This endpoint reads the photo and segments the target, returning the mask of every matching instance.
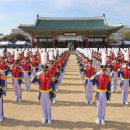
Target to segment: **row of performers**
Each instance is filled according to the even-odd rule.
[[[130,65],[128,62],[128,57],[127,60],[123,64],[119,64],[119,62],[117,58],[115,58],[112,60],[107,56],[106,52],[103,52],[101,56],[100,61],[94,58],[92,54],[92,58],[90,59],[81,53],[82,52],[77,51],[76,55],[77,57],[77,61],[81,75],[82,80],[85,88],[86,98],[86,102],[87,104],[91,104],[94,102],[92,101],[97,101],[97,118],[96,123],[105,125],[105,114],[106,104],[109,99],[110,101],[111,93],[112,92],[117,92],[118,80],[118,76],[121,74],[122,79],[121,80],[120,85],[122,89],[121,102],[121,104],[128,104],[128,94],[130,83]],[[96,84],[96,91],[94,94],[94,87]],[[98,71],[95,69],[98,68]],[[100,64],[98,63],[99,61],[100,63]],[[110,73],[111,71],[111,75]]]
[[[4,73],[3,74],[3,69],[0,73],[0,121],[3,121],[4,117],[3,106],[3,97],[4,95],[5,97],[8,84],[7,83],[7,76],[10,71],[12,75],[13,84],[16,98],[16,102],[21,102],[22,96],[21,89],[21,85],[23,77],[24,77],[24,81],[26,88],[27,91],[30,90],[30,83],[33,83],[38,82],[39,84],[39,93],[38,98],[42,106],[43,115],[44,115],[42,122],[43,123],[49,122],[47,123],[50,124],[51,124],[51,101],[54,103],[56,103],[56,92],[58,89],[58,85],[62,83],[62,78],[64,74],[66,63],[67,65],[68,56],[69,58],[70,53],[69,51],[65,51],[61,56],[56,59],[45,64],[46,58],[43,56],[45,58],[41,59],[41,70],[35,73],[37,74],[33,75],[32,79],[30,80],[31,65],[32,65],[29,61],[29,57],[24,58],[22,61],[22,62],[15,61],[12,65],[8,66],[7,67],[4,71]],[[0,64],[5,63],[3,58],[1,58],[1,60]],[[32,72],[34,68],[35,67],[32,67]]]

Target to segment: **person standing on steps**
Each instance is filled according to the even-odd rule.
[[[97,109],[97,117],[96,124],[100,124],[101,123],[103,125],[105,125],[105,112],[106,108],[107,100],[110,100],[111,83],[111,79],[106,73],[106,53],[104,52],[102,52],[102,60],[101,71],[100,71],[97,73],[92,77],[91,76],[91,81],[96,83],[97,87],[96,93]]]

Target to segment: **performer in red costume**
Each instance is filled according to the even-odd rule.
[[[42,122],[42,124],[46,124],[44,123],[48,122],[48,124],[51,124],[52,121],[51,116],[51,103],[50,99],[51,85],[51,77],[49,73],[48,72],[48,66],[42,66],[42,72],[39,73],[33,78],[32,83],[37,82],[38,80],[39,84],[39,94],[38,98],[40,101],[42,108],[42,109],[44,116]]]
[[[56,104],[56,89],[55,85],[56,75],[55,77],[56,71],[56,67],[54,65],[54,61],[51,61],[51,66],[50,66],[48,71],[51,77],[51,88],[53,92],[54,94],[55,92],[55,95],[52,100],[54,104],[55,102]]]
[[[6,94],[6,83],[5,85],[6,76],[4,74],[0,73],[0,122],[3,121],[4,117],[3,103],[3,98]]]
[[[24,75],[24,82],[26,89],[26,91],[29,91],[30,89],[30,82],[31,68],[31,63],[29,62],[29,58],[26,57],[23,63],[22,64]]]
[[[119,70],[119,71],[122,75],[122,79],[120,84],[122,88],[121,105],[122,104],[126,103],[124,104],[128,105],[128,95],[130,83],[130,69],[128,65],[129,57],[129,56],[128,52],[125,52],[124,55],[125,59],[125,63],[124,64]]]
[[[7,75],[6,70],[8,66],[9,65],[5,62],[4,58],[5,59],[4,57],[0,57],[0,72],[2,72],[5,76],[5,85],[7,88]]]
[[[86,95],[86,104],[90,103],[91,104],[92,104],[93,92],[94,91],[93,84],[90,79],[95,73],[95,68],[92,67],[92,64],[93,60],[89,60],[88,62],[88,66],[86,66],[85,71],[86,79],[85,83]]]
[[[102,55],[102,60],[101,71],[94,75],[91,79],[92,81],[96,83],[97,87],[96,99],[97,101],[97,117],[96,124],[100,124],[100,121],[104,126],[105,124],[105,113],[107,100],[110,100],[111,83],[110,77],[107,75],[106,74],[106,55],[104,51]]]
[[[15,53],[15,57],[14,60],[15,58],[15,63],[11,66],[10,66],[8,70],[10,70],[12,72],[13,84],[15,92],[16,100],[16,102],[21,102],[21,97],[22,99],[21,94],[22,96],[21,91],[21,86],[23,74],[23,70],[22,67],[20,67],[18,60],[19,54],[17,50]]]
[[[120,65],[118,61],[117,56],[114,61],[111,65],[112,71],[112,92],[118,92],[117,88],[118,82],[118,70],[120,67]]]
[[[12,73],[13,81],[14,91],[15,89],[16,102],[21,102],[21,97],[22,99],[21,94],[22,96],[21,91],[21,87],[23,72],[22,67],[21,69],[18,62],[19,61],[15,61],[14,65],[10,68],[10,69]]]
[[[36,57],[32,57],[31,63],[32,65],[32,77],[35,77],[37,72],[36,70],[37,68],[37,58]]]

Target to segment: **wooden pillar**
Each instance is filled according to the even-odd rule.
[[[36,44],[35,46],[34,38],[32,38],[32,42],[31,45],[32,43],[32,48],[35,48]]]
[[[85,40],[85,44],[84,48],[87,48],[88,46],[88,38],[87,36]]]
[[[110,40],[108,35],[105,39],[105,47],[109,47],[110,45]]]
[[[38,47],[39,43],[39,38],[37,38],[36,47]]]
[[[106,38],[108,39],[107,46],[107,47],[111,47],[110,46],[111,42],[110,44],[111,40],[110,42],[110,37]]]
[[[53,40],[53,48],[55,48],[55,44],[56,40],[54,38]]]

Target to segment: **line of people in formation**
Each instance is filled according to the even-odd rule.
[[[65,67],[67,63],[70,53],[68,48],[56,49],[49,48],[47,49],[44,48],[40,49],[35,48],[31,49],[7,49],[9,50],[4,49],[0,50],[0,101],[0,122],[3,121],[4,117],[3,102],[3,98],[6,94],[6,90],[8,89],[7,78],[8,74],[11,74],[12,78],[12,86],[13,84],[16,100],[19,104],[22,100],[22,96],[21,85],[24,81],[26,91],[30,91],[31,82],[32,83],[38,82],[39,84],[39,91],[38,98],[40,103],[42,107],[43,117],[42,124],[46,123],[51,124],[52,120],[51,119],[51,102],[56,104],[56,91],[58,91],[58,85],[62,83],[62,79],[64,74]]]
[[[118,81],[120,81],[119,85],[122,91],[121,98],[121,104],[125,104],[128,105],[128,95],[130,84],[130,51],[128,48],[120,49],[116,48],[110,49],[102,49],[104,48],[96,49],[98,48],[90,49],[85,49],[77,48],[77,52],[76,55],[77,59],[77,63],[78,63],[81,76],[85,88],[86,96],[86,102],[87,104],[91,104],[94,102],[92,101],[97,101],[97,117],[96,124],[101,124],[105,125],[105,116],[106,104],[109,99],[110,101],[111,96],[111,92],[115,93],[119,91],[117,89],[118,85]],[[94,94],[94,85],[96,85],[96,91]],[[120,78],[122,80],[117,80]]]
[[[67,63],[70,53],[67,48],[57,49],[43,49],[45,48],[39,49],[36,48],[31,50],[29,49],[16,49],[2,50],[0,54],[1,54],[0,61],[0,121],[3,121],[4,117],[3,106],[3,98],[6,94],[7,84],[7,76],[10,72],[12,75],[12,79],[16,98],[16,102],[21,102],[22,97],[21,88],[22,79],[24,78],[25,90],[29,92],[31,83],[39,82],[39,93],[38,98],[40,102],[42,107],[43,115],[42,123],[44,124],[46,123],[51,124],[52,121],[51,116],[51,104],[50,99],[54,103],[56,103],[56,92],[58,89],[58,85],[62,83],[62,80]],[[96,48],[90,49],[85,49],[77,48],[76,55],[79,68],[84,85],[86,89],[86,103],[92,104],[94,97],[96,98],[97,102],[97,118],[96,123],[98,124],[102,123],[104,126],[105,122],[105,111],[107,100],[110,100],[111,92],[117,92],[118,76],[122,73],[122,78],[121,83],[122,91],[121,104],[128,104],[128,94],[130,75],[130,71],[129,67],[130,65],[129,54],[130,54],[128,49],[110,49],[106,50],[102,48],[98,50]],[[93,87],[95,83],[97,87],[95,94],[93,95],[94,88]],[[33,78],[30,80],[30,76]]]

